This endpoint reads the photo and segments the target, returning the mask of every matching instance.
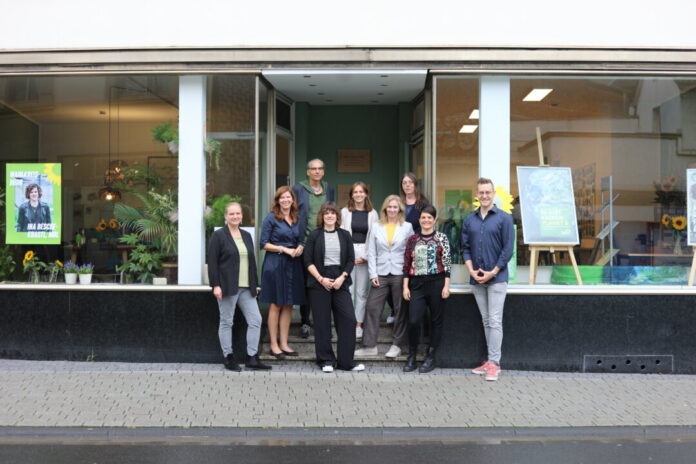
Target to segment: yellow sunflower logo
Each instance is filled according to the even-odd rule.
[[[60,164],[56,163],[47,163],[44,170],[44,174],[46,174],[49,181],[54,185],[61,185]]]
[[[662,215],[661,222],[664,226],[669,226],[672,218],[671,217],[670,215],[665,213],[665,214]]]
[[[495,190],[494,204],[500,209],[510,214],[511,214],[514,207],[512,204],[514,197],[502,186],[497,186]],[[478,197],[474,197],[473,204],[475,208],[480,208],[480,203]]]
[[[672,218],[672,226],[675,230],[679,230],[680,231],[685,229],[687,224],[686,222],[686,218],[683,216],[676,216]]]

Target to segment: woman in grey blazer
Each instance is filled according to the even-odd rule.
[[[368,241],[368,271],[372,286],[367,301],[363,337],[363,348],[356,351],[355,356],[374,356],[378,354],[377,345],[380,316],[383,310],[387,296],[390,292],[393,298],[395,319],[392,337],[392,345],[384,356],[395,359],[401,352],[400,345],[407,344],[407,333],[408,323],[405,311],[402,311],[402,289],[404,254],[406,243],[409,237],[414,233],[411,224],[405,221],[405,206],[398,195],[390,195],[384,201],[381,209],[379,222],[373,224]]]

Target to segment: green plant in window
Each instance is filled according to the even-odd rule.
[[[131,192],[142,201],[144,207],[139,209],[120,203],[114,204],[114,215],[126,231],[135,233],[139,241],[150,244],[166,258],[173,258],[177,256],[177,235],[178,229],[177,225],[178,215],[176,194],[170,191],[161,194],[151,190],[144,194],[137,192]]]
[[[9,246],[0,247],[0,281],[4,281],[10,278],[15,269],[16,265],[13,255],[12,248]]]
[[[120,241],[126,244],[135,245],[135,248],[130,252],[128,261],[116,269],[120,272],[124,272],[132,280],[137,280],[143,283],[151,283],[153,279],[162,268],[162,262],[163,258],[162,254],[155,250],[140,242],[137,234],[129,234],[120,238]]]
[[[154,141],[166,144],[170,153],[175,156],[178,152],[179,136],[178,129],[171,120],[160,124],[151,129],[152,136]],[[222,147],[221,142],[210,137],[207,137],[203,147],[208,156],[208,160],[210,167],[218,171],[220,168],[221,153]]]

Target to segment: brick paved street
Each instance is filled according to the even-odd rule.
[[[309,365],[274,365],[273,371],[232,373],[224,370],[221,365],[181,364],[86,363],[0,360],[0,426],[68,427],[81,426],[136,427],[545,427],[696,425],[696,377],[688,376],[577,374],[503,371],[498,383],[488,382],[463,370],[441,369],[427,375],[402,373],[398,367],[369,367],[365,372],[324,374]]]

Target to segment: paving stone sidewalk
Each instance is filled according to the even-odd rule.
[[[232,373],[224,370],[221,365],[185,364],[92,363],[0,360],[0,427],[398,427],[568,427],[603,426],[673,426],[696,425],[696,376],[668,375],[624,375],[503,371],[498,382],[485,382],[482,378],[459,369],[439,369],[431,374],[404,374],[398,367],[371,367],[360,373],[338,372],[327,375],[308,365],[275,364],[272,371]]]

